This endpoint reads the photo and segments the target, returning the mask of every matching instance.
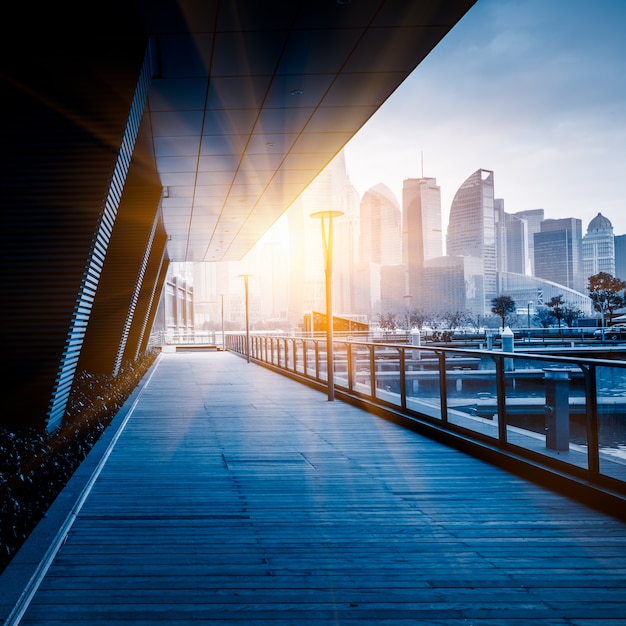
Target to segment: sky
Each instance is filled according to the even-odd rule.
[[[626,0],[479,0],[347,145],[345,151],[349,179],[361,195],[379,182],[388,185],[401,204],[402,180],[423,176],[435,177],[441,189],[444,234],[454,194],[466,178],[479,168],[494,170],[495,196],[503,199],[506,213],[543,208],[546,218],[580,217],[584,236],[590,221],[600,212],[612,222],[615,235],[626,234]]]

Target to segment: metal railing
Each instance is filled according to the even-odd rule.
[[[340,340],[333,342],[334,388],[340,398],[354,398],[419,423],[490,447],[587,482],[591,485],[626,495],[626,361],[616,358],[590,358],[582,345],[578,351],[573,344],[566,355],[528,351],[522,352],[397,344]],[[320,338],[263,336],[254,335],[249,338],[251,360],[323,388],[326,382],[326,341]],[[227,350],[246,355],[246,336],[227,336]]]

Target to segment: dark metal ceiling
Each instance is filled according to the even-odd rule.
[[[145,28],[153,35],[156,77],[148,100],[158,170],[164,187],[163,212],[169,238],[168,253],[173,261],[220,261],[241,259],[256,242],[476,1],[468,0],[304,0],[300,2],[238,0],[225,2],[145,0],[141,10]]]

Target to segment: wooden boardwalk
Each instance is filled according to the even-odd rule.
[[[9,623],[55,625],[170,624],[287,625],[350,624],[456,626],[603,626],[626,625],[626,524],[348,404],[327,401],[327,396],[225,352],[162,354],[150,378],[117,419],[20,554],[0,579],[1,619],[6,620],[46,546],[57,544],[28,589]]]

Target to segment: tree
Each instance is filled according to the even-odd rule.
[[[501,318],[503,330],[505,326],[506,316],[516,311],[516,304],[511,296],[504,295],[493,298],[491,302],[491,312]]]
[[[482,314],[477,314],[467,313],[467,323],[471,326],[478,332],[482,328],[484,324],[484,320]]]
[[[394,331],[397,327],[396,323],[395,314],[391,313],[382,313],[378,315],[378,321],[380,326],[383,330]]]
[[[547,305],[552,311],[554,317],[557,321],[560,334],[561,322],[563,315],[563,309],[564,301],[562,295],[558,295],[551,298]]]
[[[443,314],[443,319],[448,325],[450,329],[457,329],[468,321],[468,317],[467,313],[459,311],[453,312],[447,312]]]
[[[427,318],[427,314],[420,309],[414,309],[410,314],[411,325],[415,325],[421,332],[421,330],[425,323]]]
[[[545,307],[538,307],[535,309],[535,313],[532,320],[542,328],[547,328],[554,323],[555,319],[553,312],[549,308]]]
[[[600,272],[597,274],[593,275],[588,278],[588,287],[589,293],[594,309],[602,314],[603,325],[610,325],[615,315],[616,311],[626,306],[626,299],[622,293],[626,287],[626,282],[605,272]],[[604,319],[608,313],[608,320]]]
[[[579,319],[584,316],[583,311],[577,307],[566,304],[562,309],[562,317],[564,322],[568,327],[572,327],[575,320]]]

